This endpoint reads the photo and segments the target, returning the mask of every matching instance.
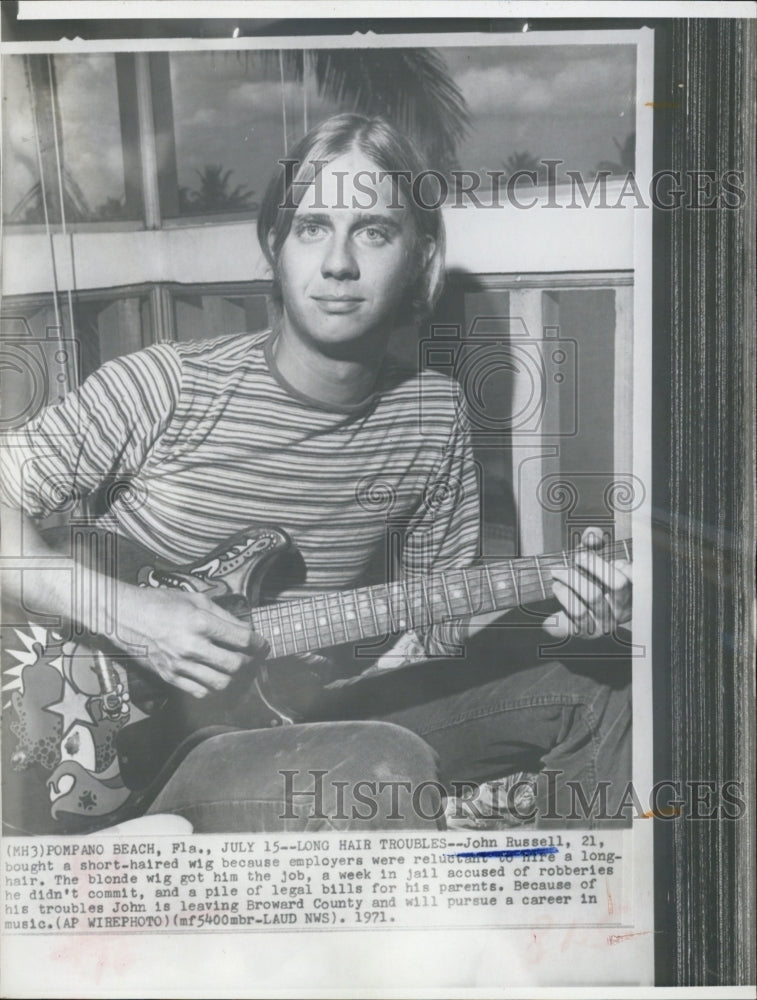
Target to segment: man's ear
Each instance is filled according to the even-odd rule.
[[[425,270],[433,257],[436,250],[436,242],[433,237],[429,235],[425,235],[419,239],[417,249],[419,265],[421,271]]]
[[[274,246],[275,236],[274,231],[272,228],[268,230],[266,240],[269,252],[272,258],[274,255]]]
[[[410,265],[407,272],[407,283],[412,286],[425,271],[433,257],[436,250],[436,241],[429,235],[418,237],[412,251],[412,255],[410,261]]]

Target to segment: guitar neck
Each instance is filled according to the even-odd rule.
[[[397,635],[406,631],[496,611],[504,611],[550,598],[553,593],[552,569],[571,566],[573,556],[590,550],[605,559],[631,559],[632,542],[626,538],[596,550],[578,549],[537,556],[516,558],[431,574],[427,576],[407,577],[400,581],[347,591],[319,594],[308,598],[255,607],[250,614],[251,625],[270,643],[272,659],[390,634]]]

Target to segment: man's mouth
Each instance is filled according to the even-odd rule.
[[[312,296],[313,299],[324,312],[331,313],[348,313],[356,310],[365,299],[355,296],[318,295],[320,296]]]

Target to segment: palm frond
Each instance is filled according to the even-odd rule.
[[[463,95],[437,52],[427,49],[392,49],[367,51],[354,49],[310,50],[310,62],[318,93],[346,110],[372,115],[381,115],[414,138],[423,149],[432,166],[444,170],[454,165],[458,145],[466,135],[471,123],[471,116]],[[303,52],[296,50],[287,50],[283,54],[286,75],[301,82],[304,74]],[[279,52],[260,53],[269,68],[278,67]]]

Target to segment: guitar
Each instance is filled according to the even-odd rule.
[[[15,738],[15,745],[4,747],[5,775],[11,782],[32,771],[45,787],[44,807],[39,806],[30,831],[28,819],[8,828],[34,832],[85,832],[141,814],[185,756],[201,740],[232,727],[254,729],[306,721],[323,691],[323,679],[313,664],[326,661],[321,657],[297,658],[329,648],[397,636],[406,631],[469,616],[526,605],[552,597],[552,568],[570,566],[572,552],[509,559],[371,586],[262,605],[262,585],[269,569],[293,544],[283,530],[265,525],[241,532],[197,562],[179,568],[155,563],[149,551],[87,526],[66,529],[67,555],[143,587],[201,592],[246,622],[269,642],[270,655],[251,678],[240,671],[224,692],[196,700],[167,685],[105,638],[79,634],[73,625],[14,627],[6,613],[4,657],[14,661],[3,669],[4,706],[12,715],[3,727],[4,744]],[[596,550],[602,557],[632,559],[632,541],[622,539]],[[17,648],[10,648],[8,632],[13,631]]]

